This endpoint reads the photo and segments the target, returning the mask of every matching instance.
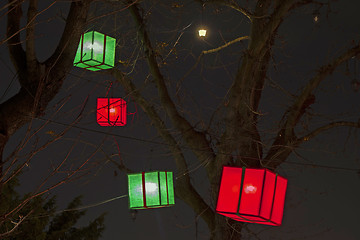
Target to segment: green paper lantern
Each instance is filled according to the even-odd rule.
[[[110,37],[106,35],[95,31],[93,31],[82,34],[74,61],[74,66],[87,69],[92,71],[96,71],[104,69],[109,69],[114,67],[115,53],[115,48],[116,42],[115,38]]]
[[[172,172],[162,171],[156,171],[154,172],[144,172],[140,173],[128,174],[129,205],[129,209],[143,209],[165,207],[170,206],[175,204],[174,192],[173,185],[173,176]]]

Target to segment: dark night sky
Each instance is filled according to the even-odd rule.
[[[351,240],[360,239],[359,223],[360,177],[355,170],[360,168],[360,139],[356,132],[343,127],[323,134],[303,145],[287,161],[301,164],[285,163],[279,167],[278,172],[289,180],[282,226],[277,227],[248,224],[249,228],[261,239],[344,239]],[[73,144],[78,142],[70,156],[68,166],[79,163],[91,155],[95,148],[90,144],[103,144],[102,150],[118,162],[118,151],[113,137],[104,133],[112,133],[120,146],[121,157],[128,167],[135,171],[152,170],[171,170],[177,173],[169,153],[144,113],[128,97],[129,111],[138,111],[134,118],[129,120],[127,126],[111,129],[101,127],[96,124],[95,113],[96,98],[105,95],[112,77],[80,69],[74,67],[64,84],[63,89],[51,103],[44,118],[63,123],[71,123],[79,113],[81,104],[89,97],[85,110],[85,116],[77,126],[88,130],[74,128],[62,139],[35,156],[30,166],[22,176],[19,191],[23,193],[32,191],[49,172],[50,162],[59,162],[64,158]],[[316,7],[299,9],[287,18],[280,29],[278,38],[274,47],[274,60],[277,66],[269,65],[269,79],[264,90],[260,109],[263,114],[259,124],[264,143],[270,143],[282,114],[293,98],[274,87],[275,83],[293,94],[297,94],[319,67],[351,46],[352,41],[358,41],[360,25],[358,14],[360,1],[336,1],[331,6],[332,11],[326,19],[326,6],[321,9],[320,22],[316,25],[312,20],[312,13]],[[153,41],[173,44],[181,34],[177,48],[178,60],[170,54],[167,68],[162,69],[163,73],[169,80],[170,91],[175,93],[175,85],[193,65],[200,52],[221,45],[224,39],[228,41],[249,33],[249,23],[246,18],[231,10],[222,7],[216,15],[214,7],[206,7],[201,18],[201,6],[188,0],[182,8],[170,10],[161,5],[165,0],[146,4],[146,9],[152,8],[148,21],[148,28]],[[208,239],[209,233],[205,224],[201,219],[197,220],[192,210],[177,198],[175,207],[140,211],[133,222],[128,207],[128,199],[126,197],[89,209],[86,216],[78,224],[85,224],[104,211],[108,212],[105,231],[102,239],[196,239]],[[188,115],[193,123],[203,118],[206,123],[214,110],[221,101],[235,74],[242,51],[247,41],[233,45],[219,53],[203,58],[204,67],[199,67],[182,82],[181,96]],[[124,173],[117,171],[117,177],[114,173],[115,165],[105,159],[104,154],[98,153],[90,160],[91,173],[80,180],[62,186],[51,192],[57,195],[59,209],[64,209],[67,203],[80,194],[84,195],[83,205],[91,204],[127,194],[127,179]],[[349,62],[350,77],[344,75],[346,67],[342,66],[320,86],[316,93],[316,102],[313,106],[313,112],[321,114],[310,123],[310,128],[318,127],[330,120],[358,121],[360,111],[360,92],[353,91],[351,84],[354,70],[353,59]],[[113,15],[102,17],[88,25],[88,29],[101,31],[117,38],[120,46],[116,53],[116,60],[133,59],[140,49],[134,47],[136,40],[131,20],[126,10]],[[36,50],[40,61],[45,59],[53,52],[65,23],[57,15],[66,15],[69,4],[61,2],[56,4],[39,16],[37,29]],[[14,69],[10,62],[6,45],[0,45],[0,102],[4,101],[18,91],[19,86],[14,77]],[[209,189],[204,172],[190,151],[185,151],[193,183],[203,196],[208,196]],[[137,85],[150,90],[147,97],[154,98],[156,93],[151,87],[146,65],[141,60],[129,75]],[[46,131],[60,132],[65,127],[52,122],[40,132],[40,143],[52,138]],[[6,150],[8,155],[23,136],[25,129],[21,129],[11,138]],[[196,30],[201,23],[208,26],[209,35],[205,42],[196,37]],[[121,86],[115,82],[109,94],[119,97],[126,96]],[[95,16],[99,16],[114,9],[99,2]],[[4,39],[6,18],[2,16],[0,20],[0,39]],[[304,164],[313,164],[346,168],[351,170],[309,166]],[[51,116],[58,108],[57,104],[66,101],[64,107],[57,115]],[[35,119],[33,127],[39,127],[45,121]],[[42,1],[40,9],[46,7],[49,1]],[[20,154],[24,154],[31,150],[31,145]],[[250,236],[244,239],[256,239]],[[9,91],[5,92],[10,83]]]

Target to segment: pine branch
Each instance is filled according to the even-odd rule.
[[[13,228],[8,231],[4,233],[1,233],[0,236],[1,239],[5,237],[7,237],[13,233],[14,233],[14,232],[23,222],[25,220],[33,213],[33,210],[30,210],[28,214],[20,218],[21,219],[17,222],[13,222],[14,226]]]

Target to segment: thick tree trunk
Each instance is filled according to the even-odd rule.
[[[242,236],[241,231],[242,227],[242,223],[238,222],[226,217],[216,213],[215,218],[215,223],[216,228],[211,231],[211,240],[240,240]]]

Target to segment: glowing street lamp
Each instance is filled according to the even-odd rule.
[[[315,10],[313,13],[313,19],[314,23],[318,23],[320,19],[320,11],[319,10]]]
[[[198,32],[200,37],[205,37],[206,35],[207,30],[205,29],[202,29],[198,30]]]
[[[218,213],[231,218],[237,221],[279,226],[282,221],[285,196],[287,185],[287,180],[284,178],[266,169],[259,169],[232,167],[225,166],[223,169],[217,204],[216,211]]]

